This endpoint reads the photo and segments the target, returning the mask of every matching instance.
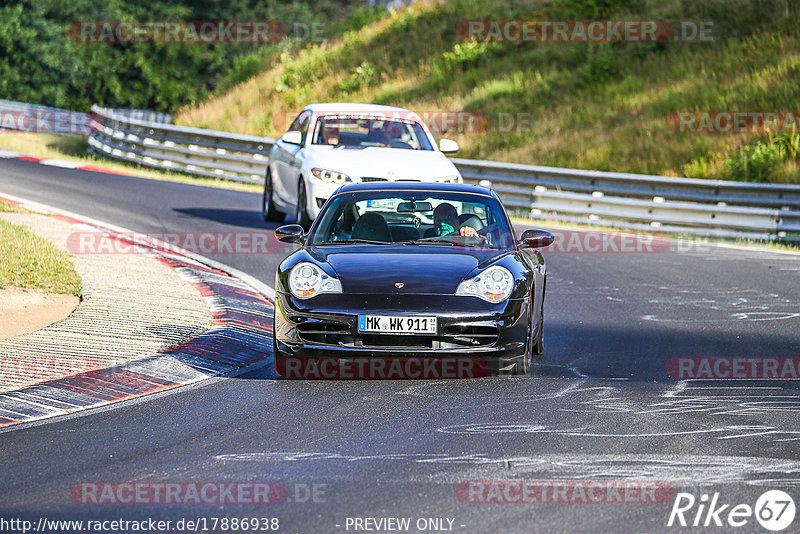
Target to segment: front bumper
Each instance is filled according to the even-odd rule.
[[[509,359],[527,355],[530,324],[530,308],[528,299],[511,299],[499,304],[489,303],[474,297],[439,295],[321,295],[308,300],[300,300],[287,293],[277,293],[275,305],[275,341],[280,355],[300,357],[396,356],[407,357],[423,357],[460,356]],[[437,335],[383,334],[358,333],[358,314],[395,315],[433,315],[437,317]]]
[[[318,216],[324,203],[342,184],[334,184],[314,178],[310,178],[307,182],[307,195],[306,209],[309,216],[312,220]]]

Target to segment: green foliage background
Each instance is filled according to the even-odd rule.
[[[111,107],[130,107],[169,111],[185,104],[201,101],[214,92],[223,91],[255,74],[270,63],[276,46],[293,46],[290,39],[278,45],[165,43],[106,44],[74,42],[67,34],[70,24],[77,21],[175,21],[266,20],[280,21],[290,33],[295,24],[325,23],[326,31],[332,31],[347,20],[370,22],[369,12],[360,8],[354,16],[346,17],[364,3],[351,0],[206,0],[202,1],[184,0],[13,0],[0,3],[0,98],[78,110],[88,110],[93,103]]]

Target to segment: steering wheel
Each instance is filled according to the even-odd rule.
[[[491,233],[497,229],[497,224],[492,224],[484,227],[478,230],[478,235],[483,238],[484,242],[488,244],[493,245]]]
[[[390,141],[389,146],[391,148],[412,149],[411,145],[408,143],[397,139]]]
[[[475,240],[481,244],[486,244],[490,243],[488,236],[483,234],[477,230],[475,235],[461,235],[460,230],[456,230],[454,234],[459,236],[466,241],[471,240]],[[464,226],[460,227],[464,229]]]

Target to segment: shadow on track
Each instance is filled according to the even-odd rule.
[[[260,230],[273,230],[283,223],[268,223],[264,222],[259,211],[256,209],[251,210],[237,209],[192,208],[172,209],[172,211],[190,217],[203,219],[238,227],[255,229]]]
[[[560,376],[574,378],[583,376],[598,379],[621,378],[634,381],[661,382],[677,382],[677,378],[669,376],[668,364],[671,360],[674,375],[678,358],[749,358],[762,360],[766,358],[797,358],[797,340],[789,332],[782,336],[755,333],[705,332],[651,327],[621,328],[593,327],[573,323],[550,322],[545,326],[545,352],[534,360],[531,376],[554,377]],[[747,383],[755,385],[758,381],[747,379]],[[735,380],[720,380],[720,382],[732,382]]]

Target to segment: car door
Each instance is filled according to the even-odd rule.
[[[305,110],[294,120],[288,131],[301,131],[303,144],[299,145],[285,142],[281,139],[276,140],[273,160],[270,164],[273,172],[273,193],[277,198],[279,204],[291,206],[296,205],[297,187],[297,179],[301,164],[302,150],[304,146],[311,117],[311,111]]]

